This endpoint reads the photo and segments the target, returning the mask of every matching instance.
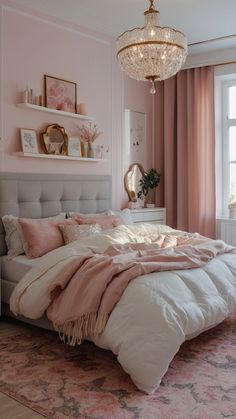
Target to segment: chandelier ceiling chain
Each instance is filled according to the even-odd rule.
[[[154,1],[155,0],[149,0],[150,2],[149,10],[155,10]]]
[[[159,26],[159,11],[155,9],[154,0],[149,0],[150,4],[149,9],[144,12],[145,23],[143,28],[135,28],[125,32],[117,38],[117,57],[123,71],[136,80],[150,81],[152,85],[150,91],[153,95],[156,91],[155,86],[155,81],[164,80],[176,74],[181,68],[186,60],[187,52],[187,40],[185,35],[181,32],[172,28]]]

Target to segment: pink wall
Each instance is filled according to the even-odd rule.
[[[127,139],[124,133],[123,150],[123,174],[125,174],[130,164],[137,163],[141,164],[145,171],[152,167],[152,157],[153,155],[152,151],[153,143],[152,120],[152,97],[150,94],[150,88],[149,83],[141,82],[131,79],[127,76],[124,76],[124,100],[125,108],[136,112],[146,114],[146,134],[145,143],[144,147],[137,148],[132,146],[132,142],[129,144],[127,144]],[[127,195],[124,191],[122,198],[122,206],[125,206],[127,202]]]
[[[143,161],[140,155],[140,162],[147,168],[151,165],[150,156],[152,137],[152,101],[146,83],[138,83],[124,76],[120,70],[116,61],[114,39],[95,33],[44,15],[33,13],[28,9],[16,7],[6,0],[0,0],[1,13],[0,17],[1,37],[1,67],[0,71],[1,79],[0,129],[2,141],[0,147],[0,171],[29,172],[66,173],[101,174],[110,174],[113,178],[113,207],[118,208],[124,203],[123,172],[128,169],[123,165],[124,119],[124,108],[147,113],[147,153]],[[85,102],[88,114],[95,116],[98,125],[103,133],[96,143],[101,143],[108,152],[103,156],[107,161],[100,163],[90,163],[71,161],[61,161],[18,157],[13,153],[21,150],[19,128],[29,128],[37,130],[38,135],[48,124],[57,123],[64,126],[68,135],[76,135],[76,127],[79,122],[70,118],[17,108],[16,103],[20,101],[19,94],[27,84],[34,89],[35,95],[43,94],[43,79],[44,73],[76,82],[78,86],[78,102]]]

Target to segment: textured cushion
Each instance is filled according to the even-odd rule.
[[[63,245],[64,243],[63,237],[58,225],[67,224],[77,224],[73,219],[64,220],[40,221],[36,222],[31,220],[21,218],[23,219],[19,219],[19,223],[22,229],[22,230],[26,244],[24,248],[25,252],[28,257],[35,258],[39,257]]]
[[[122,210],[115,210],[117,211],[111,210],[108,211],[108,215],[120,216],[123,220],[125,225],[132,225],[133,223],[132,215],[129,209],[127,208],[126,208]]]
[[[91,224],[87,225],[59,225],[59,227],[62,233],[64,240],[65,244],[78,240],[78,239],[98,233],[102,230],[100,225],[98,224]]]
[[[75,219],[78,224],[98,224],[100,225],[102,229],[109,229],[114,228],[120,225],[124,224],[124,223],[121,217],[117,216],[107,215],[107,216],[89,217],[83,216],[85,217],[78,217],[74,216],[73,218]]]
[[[68,212],[67,214],[68,218],[83,217],[102,217],[108,215],[108,211],[104,211],[106,212],[98,213],[88,213],[84,214],[86,213],[74,212]]]
[[[8,249],[8,254],[11,258],[21,254],[24,254],[26,245],[20,224],[19,223],[19,218],[11,215],[6,215],[2,217],[2,219],[6,235],[5,238]],[[62,213],[56,216],[41,219],[44,222],[50,220],[59,220],[57,219],[63,220],[65,217],[65,213]],[[38,222],[39,219],[28,219],[34,222]]]

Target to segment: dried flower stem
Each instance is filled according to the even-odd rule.
[[[78,136],[79,136],[81,141],[86,142],[94,142],[102,133],[103,132],[99,132],[98,129],[97,125],[90,122],[87,127],[86,125],[78,126]]]

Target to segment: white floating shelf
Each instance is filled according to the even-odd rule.
[[[84,120],[93,121],[96,119],[95,118],[91,116],[83,115],[67,112],[49,108],[28,103],[18,103],[17,106],[18,107],[25,109],[29,109],[39,111],[50,113],[55,115],[67,117],[77,119]]]
[[[67,160],[74,160],[84,162],[105,162],[106,160],[98,158],[92,158],[78,157],[62,155],[46,154],[35,153],[15,152],[14,154],[21,157],[41,158],[48,159]]]

